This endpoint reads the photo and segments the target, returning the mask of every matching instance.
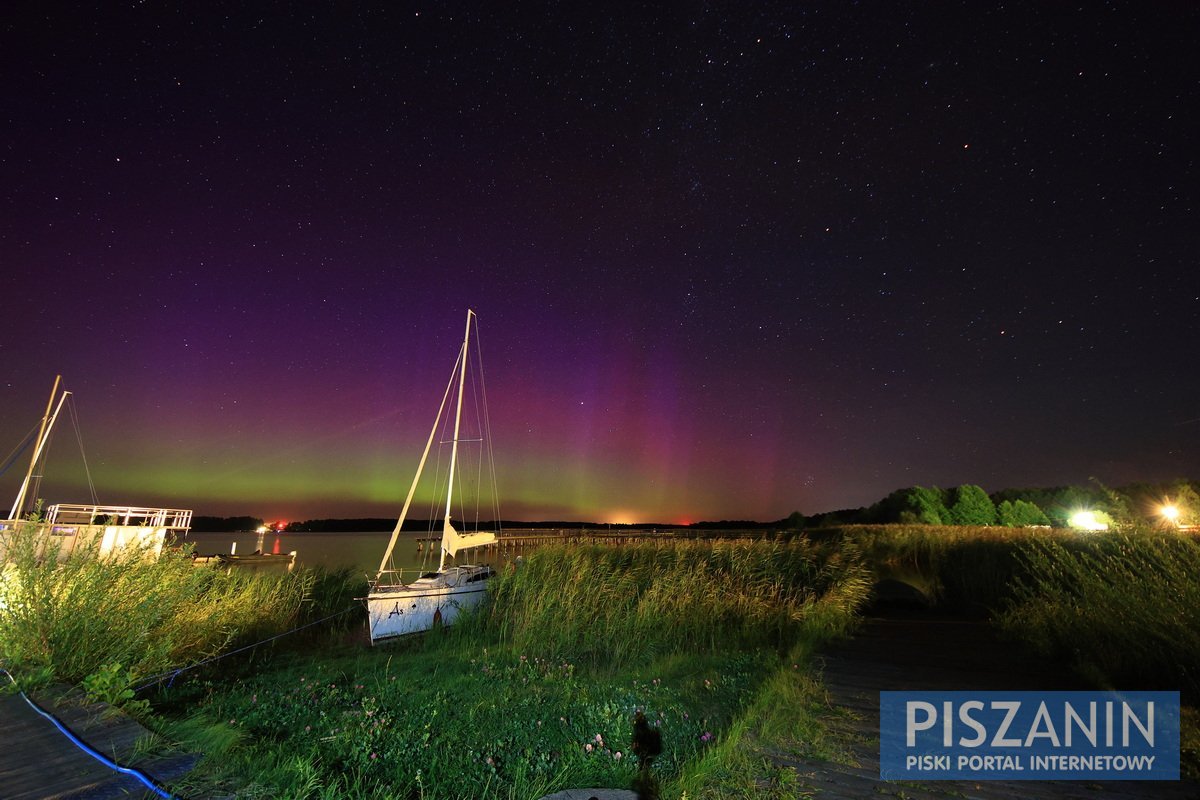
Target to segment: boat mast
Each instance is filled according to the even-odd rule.
[[[18,520],[24,504],[25,496],[34,472],[59,411],[69,392],[64,391],[58,403],[58,407],[54,409],[54,403],[61,381],[61,375],[57,375],[55,380],[41,424],[28,471],[21,485],[9,516],[9,520]]]
[[[454,384],[454,371],[453,369],[445,391],[429,437],[401,512],[380,564],[375,581],[377,585],[387,567],[403,526],[433,442],[438,430],[447,401]]]
[[[469,348],[469,336],[474,312],[469,309],[467,314],[466,329],[463,342],[460,361],[460,372],[454,430],[453,436],[448,478],[446,507],[443,530],[443,537],[439,565],[439,572],[443,570],[446,556],[446,544],[447,534],[452,530],[451,521],[451,509],[454,479],[458,446],[463,398]]]

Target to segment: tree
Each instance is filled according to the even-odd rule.
[[[936,487],[928,488],[915,486],[895,492],[887,498],[887,505],[897,514],[887,522],[897,521],[908,524],[948,525],[948,513],[943,502],[941,490]]]
[[[997,514],[1000,524],[1009,527],[1025,527],[1039,525],[1049,525],[1050,521],[1041,509],[1034,503],[1019,499],[1014,501],[1005,500],[1001,502],[997,508]]]
[[[962,485],[953,491],[953,502],[949,509],[949,524],[960,525],[984,526],[993,524],[996,520],[996,508],[988,494],[981,487],[974,485]]]
[[[1093,476],[1090,480],[1099,487],[1103,500],[1104,510],[1111,519],[1110,525],[1114,527],[1127,528],[1134,526],[1137,522],[1137,518],[1133,511],[1131,499],[1127,495],[1109,487]]]

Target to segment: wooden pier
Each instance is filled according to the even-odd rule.
[[[7,800],[100,800],[104,798],[156,798],[137,778],[113,770],[72,743],[54,724],[34,711],[19,694],[0,696],[0,728],[3,732],[3,744],[0,748],[0,796]],[[156,736],[128,716],[106,704],[89,702],[80,691],[60,685],[33,693],[33,701],[91,747],[119,765],[137,769],[160,786],[176,781],[191,771],[202,756],[198,754],[171,752],[156,744]]]
[[[499,534],[496,542],[476,548],[484,552],[506,552],[554,544],[589,545],[605,544],[621,545],[647,541],[734,540],[789,538],[794,532],[764,529],[760,530],[632,529],[611,530],[603,529],[534,529],[508,529]],[[441,539],[440,535],[419,537],[416,541],[422,545],[439,546]]]

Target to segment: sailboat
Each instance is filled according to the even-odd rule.
[[[192,510],[99,504],[83,452],[77,423],[76,434],[92,499],[90,504],[53,504],[40,511],[35,503],[35,513],[28,518],[24,516],[27,501],[38,494],[43,466],[54,426],[64,406],[74,393],[61,388],[63,378],[60,374],[55,380],[45,412],[39,424],[36,439],[31,431],[25,442],[15,449],[9,464],[13,462],[23,448],[32,444],[33,453],[28,470],[6,519],[0,519],[0,565],[7,559],[5,533],[29,526],[42,530],[55,545],[54,551],[61,562],[76,551],[94,547],[97,556],[106,557],[130,547],[138,549],[149,558],[158,557],[168,536],[174,538],[186,534],[191,525]],[[75,423],[74,410],[69,413]]]
[[[468,564],[447,566],[446,557],[457,558],[459,553],[497,541],[495,532],[461,533],[453,526],[451,516],[455,495],[456,470],[458,466],[464,392],[466,386],[472,328],[477,326],[475,312],[468,310],[466,328],[461,348],[415,475],[366,600],[369,619],[369,630],[372,643],[451,624],[462,610],[473,608],[484,599],[489,581],[495,574],[490,566]],[[446,418],[450,401],[454,403],[454,420],[450,451],[438,570],[422,574],[410,583],[403,583],[401,571],[392,568],[392,555],[405,522],[434,441]],[[494,515],[498,525],[498,509]]]

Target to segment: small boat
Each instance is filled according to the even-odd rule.
[[[436,625],[451,625],[462,610],[473,608],[485,597],[489,581],[495,574],[491,566],[466,564],[447,566],[446,557],[456,558],[460,552],[496,542],[497,534],[491,531],[459,532],[451,522],[451,513],[455,497],[455,484],[461,443],[463,399],[467,379],[472,327],[477,325],[475,314],[469,310],[463,342],[417,470],[366,600],[371,644],[400,636],[429,630]],[[392,555],[405,522],[439,427],[447,421],[448,406],[453,394],[455,405],[453,433],[448,442],[450,451],[441,531],[439,564],[437,570],[425,572],[410,583],[404,583],[401,571],[392,568]],[[488,445],[486,423],[482,423],[479,439],[469,441]],[[493,522],[498,526],[499,512],[494,508]]]
[[[256,571],[277,571],[281,569],[291,573],[297,560],[297,551],[293,550],[287,553],[281,553],[279,538],[275,539],[273,551],[269,552],[264,548],[264,541],[267,528],[261,526],[257,532],[256,550],[248,555],[240,555],[236,553],[237,543],[232,541],[229,553],[203,554],[192,553],[193,565],[200,566],[224,567],[228,570],[234,568],[246,568]]]
[[[285,554],[276,554],[256,552],[248,555],[225,554],[193,555],[193,565],[198,566],[206,566],[222,568],[233,568],[276,571],[281,570],[288,572],[293,570],[297,554],[296,550]]]

